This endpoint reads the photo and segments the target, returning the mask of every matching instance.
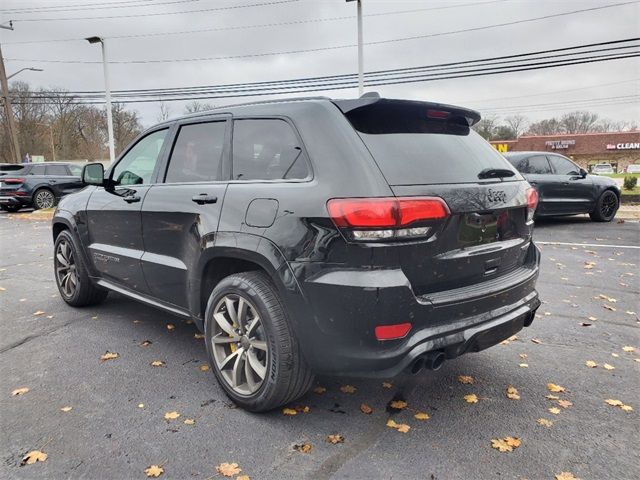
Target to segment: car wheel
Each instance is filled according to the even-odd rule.
[[[614,218],[619,206],[619,200],[617,195],[612,190],[607,190],[601,194],[596,203],[595,210],[589,214],[592,220],[600,222],[610,222]]]
[[[56,282],[60,294],[65,302],[72,306],[79,307],[93,305],[100,303],[107,297],[108,291],[99,288],[94,285],[89,278],[87,270],[79,253],[72,235],[69,231],[63,230],[56,239],[54,247],[54,270]]]
[[[207,351],[210,364],[223,390],[236,404],[251,412],[262,412],[281,406],[298,398],[308,391],[313,381],[313,375],[305,362],[276,288],[266,274],[259,272],[245,272],[228,276],[215,287],[208,301],[205,317],[205,334]]]
[[[56,198],[52,191],[46,188],[41,188],[34,193],[33,200],[33,204],[36,209],[45,209],[54,207],[56,204]]]
[[[20,205],[1,205],[0,208],[5,211],[8,212],[13,213],[19,211],[21,207]]]

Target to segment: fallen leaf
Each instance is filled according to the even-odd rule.
[[[247,475],[239,475],[241,476],[237,476],[235,480],[251,480],[249,476]]]
[[[617,311],[616,308],[607,304],[606,304],[602,306],[604,307],[604,308],[611,311]]]
[[[613,298],[603,294],[601,294],[597,297],[599,298],[607,301],[610,303],[616,303],[617,301],[617,299]]]
[[[474,394],[464,395],[464,400],[468,403],[469,403],[473,404],[478,403],[478,397]]]
[[[0,287],[0,291],[4,292],[5,290],[6,292],[6,288],[2,287]]]
[[[297,412],[302,413],[309,413],[310,411],[310,407],[301,405],[298,405],[294,407]]]
[[[474,378],[472,376],[462,375],[461,375],[457,377],[457,379],[458,381],[463,384],[474,384],[475,382]]]
[[[519,357],[523,359],[529,358],[527,357],[529,356],[525,353],[521,353],[520,355],[519,353]]]
[[[547,386],[547,388],[549,391],[557,393],[558,392],[565,392],[565,388],[561,386],[552,383],[548,383]]]
[[[550,400],[559,400],[559,397],[554,395],[547,395],[544,397]]]
[[[175,325],[171,324],[167,324],[166,326],[167,330],[171,331],[175,329]]]
[[[634,411],[633,410],[633,408],[631,406],[627,405],[621,405],[620,408],[626,412]]]
[[[319,395],[324,394],[327,390],[326,388],[321,386],[318,386],[313,389],[313,392]]]
[[[283,414],[289,416],[293,416],[297,414],[297,412],[295,409],[289,408],[283,408],[282,411]]]
[[[143,403],[139,403],[138,406],[138,408],[144,408],[144,404]]]
[[[217,472],[221,474],[226,477],[232,477],[239,474],[242,471],[239,467],[237,463],[223,463],[215,467]]]
[[[12,396],[17,396],[22,395],[28,392],[29,392],[30,389],[27,387],[22,387],[14,390],[11,393]]]
[[[626,352],[634,352],[635,350],[636,349],[632,346],[625,346],[621,349]]]
[[[585,327],[589,327],[593,325],[591,323],[581,322],[580,321],[579,325]]]
[[[34,450],[27,453],[23,458],[21,463],[22,465],[29,464],[33,464],[37,462],[43,462],[47,460],[48,455],[40,450]]]
[[[562,411],[556,407],[552,407],[548,409],[549,412],[555,415],[557,415]]]
[[[514,448],[518,448],[521,444],[521,440],[519,438],[509,437],[505,437],[504,440],[507,444]]]
[[[328,435],[326,439],[329,443],[334,444],[342,443],[344,442],[344,438],[342,435],[338,434],[333,434],[335,435]]]
[[[527,368],[530,366],[526,363],[521,363],[520,362],[519,367],[523,368]]]
[[[154,367],[166,367],[166,363],[163,361],[159,360],[155,360],[151,362],[150,365]]]
[[[185,419],[183,423],[187,425],[193,425],[195,424],[195,420],[193,419]]]
[[[547,427],[551,427],[553,424],[553,422],[543,418],[539,418],[536,422],[540,425]]]
[[[580,480],[579,478],[575,477],[572,473],[568,472],[561,472],[560,474],[556,474],[555,476],[555,480]]]
[[[32,314],[35,316],[40,316],[44,314],[46,312],[39,310],[35,312]]]
[[[101,361],[103,362],[109,360],[115,359],[119,357],[119,354],[115,352],[111,352],[107,351],[104,355],[101,356]]]
[[[593,322],[593,321],[597,321],[597,318],[593,316],[589,316],[588,319],[589,320]]]
[[[392,383],[388,382],[383,382],[382,385],[382,387],[388,389],[392,388]]]
[[[340,387],[340,390],[344,393],[353,394],[356,392],[357,388],[351,385],[344,385]]]
[[[603,366],[604,369],[609,370],[614,370],[615,368],[615,367],[607,363],[606,362]]]
[[[400,410],[406,408],[408,404],[405,401],[401,400],[394,400],[389,403],[389,408]]]
[[[617,353],[611,353],[612,356],[616,358],[620,357],[619,356],[619,354]]]
[[[164,473],[164,468],[160,466],[156,465],[152,465],[147,468],[147,469],[143,470],[147,477],[154,477],[154,478],[158,477]]]
[[[619,401],[621,400],[613,399],[606,399],[605,402],[610,405],[613,406],[619,406],[623,405],[623,402]]]
[[[176,411],[171,411],[173,412],[169,412],[165,413],[164,418],[167,420],[173,420],[178,418],[181,414]]]
[[[414,418],[421,421],[430,419],[430,417],[427,413],[423,412],[417,412],[414,416]]]
[[[506,437],[502,439],[492,439],[491,444],[492,448],[499,450],[501,452],[512,452],[512,450],[519,447],[521,443],[520,439],[512,437]]]
[[[507,398],[514,400],[520,400],[520,397],[516,388],[510,385],[506,390],[506,394]]]
[[[405,424],[399,424],[394,421],[395,420],[389,419],[386,424],[388,427],[393,428],[402,433],[408,433],[411,427],[409,425]]]
[[[63,412],[68,412],[72,410],[72,407],[70,406],[66,406],[59,409]]]
[[[558,405],[566,409],[567,408],[571,407],[573,404],[571,401],[567,400],[558,400]]]
[[[152,344],[152,341],[148,340],[145,340],[139,344],[140,346],[144,347],[148,346]]]
[[[368,405],[363,403],[363,404],[360,405],[360,411],[365,414],[369,414],[373,413],[373,409],[369,406]]]
[[[200,371],[205,372],[209,371],[210,369],[209,365],[205,364],[201,365],[199,365],[198,368]]]
[[[310,453],[311,449],[312,451],[312,447],[310,444],[304,443],[302,444],[296,445],[295,444],[293,448],[298,451],[302,453]]]
[[[590,368],[596,368],[598,366],[596,362],[591,360],[590,360],[586,362],[585,365]]]
[[[200,333],[195,333],[194,336],[195,339],[202,339],[204,338],[204,334]]]
[[[532,342],[536,344],[542,344],[542,341],[536,338],[532,338],[531,341]]]
[[[636,312],[632,311],[626,311],[625,313],[632,316],[636,315]]]

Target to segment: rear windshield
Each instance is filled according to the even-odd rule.
[[[24,168],[22,165],[0,165],[0,173],[9,173],[9,172],[13,173],[18,172]]]
[[[427,104],[421,108],[392,108],[388,106],[376,109],[371,106],[357,109],[345,114],[368,148],[390,185],[465,183],[484,182],[488,180],[479,180],[478,174],[485,169],[508,169],[517,173],[512,177],[503,177],[505,181],[522,180],[520,176],[508,161],[480,136],[466,125],[464,118],[433,119],[427,118]]]

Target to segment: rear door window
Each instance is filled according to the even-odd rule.
[[[45,166],[43,165],[33,165],[29,171],[29,175],[45,175]]]
[[[65,166],[63,165],[47,165],[46,168],[46,175],[57,176],[69,176],[69,174]]]
[[[204,123],[185,125],[181,126],[171,154],[165,182],[172,183],[212,181],[221,179],[222,162],[225,140],[226,121]]]
[[[309,176],[308,164],[299,140],[292,127],[286,121],[278,119],[243,119],[234,121],[233,136],[233,180],[267,180],[290,179],[303,179]]]
[[[532,156],[525,160],[523,166],[522,172],[532,174],[551,174],[552,172],[549,163],[546,156],[542,155],[535,155],[537,156]]]
[[[579,168],[574,163],[567,159],[557,156],[553,155],[548,157],[553,169],[557,175],[579,175]]]

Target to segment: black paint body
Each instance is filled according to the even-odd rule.
[[[440,349],[450,358],[493,345],[530,323],[539,304],[535,283],[538,274],[539,252],[531,240],[532,222],[526,222],[526,191],[529,186],[517,173],[507,181],[495,180],[453,185],[389,185],[370,153],[339,107],[347,104],[320,98],[238,106],[167,122],[149,131],[170,125],[169,146],[181,123],[226,118],[230,145],[233,118],[281,118],[294,126],[310,164],[310,177],[300,180],[256,181],[231,180],[230,146],[223,155],[225,180],[205,183],[163,184],[170,148],[165,148],[150,184],[132,187],[141,200],[132,204],[100,187],[89,187],[62,200],[53,220],[54,237],[65,227],[75,233],[96,284],[193,319],[202,329],[205,305],[212,289],[219,280],[232,272],[263,269],[277,286],[308,363],[316,373],[388,376],[397,374],[424,353]],[[391,244],[349,243],[329,218],[326,202],[333,197],[439,196],[447,202],[452,215],[433,225],[433,234],[424,240]],[[374,326],[410,322],[414,325],[405,339],[377,341]],[[199,193],[217,197],[216,203],[199,205],[191,199]],[[488,189],[501,190],[500,204],[491,203]]]

